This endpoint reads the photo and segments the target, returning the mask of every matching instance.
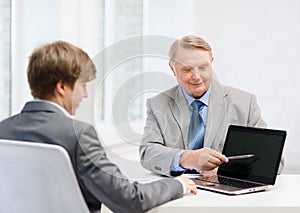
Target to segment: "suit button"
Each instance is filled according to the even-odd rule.
[[[155,170],[161,171],[161,167],[155,166],[155,168],[154,166]]]

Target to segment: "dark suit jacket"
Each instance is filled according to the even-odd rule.
[[[74,170],[85,199],[91,211],[93,211],[101,208],[101,203],[103,203],[115,212],[143,212],[153,207],[173,199],[180,198],[183,194],[182,186],[179,181],[170,178],[159,180],[149,184],[130,183],[128,179],[122,175],[118,167],[107,159],[105,152],[98,138],[95,130],[92,126],[85,123],[74,120],[68,117],[59,109],[51,104],[44,102],[27,102],[21,113],[0,122],[0,138],[5,139],[19,140],[59,145],[65,148],[70,156]]]

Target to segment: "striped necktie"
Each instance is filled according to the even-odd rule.
[[[192,113],[190,123],[188,137],[188,149],[191,150],[199,149],[203,147],[203,143],[204,137],[205,132],[204,123],[199,113],[199,110],[202,105],[202,102],[198,100],[196,100],[191,103],[192,108]]]

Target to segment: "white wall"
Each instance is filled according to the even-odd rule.
[[[286,161],[286,166],[284,172],[295,172],[300,173],[299,155],[300,145],[298,141],[300,137],[300,101],[298,93],[300,89],[300,0],[250,0],[246,1],[234,0],[215,0],[211,1],[203,0],[187,0],[183,1],[165,0],[149,0],[147,12],[147,33],[168,36],[177,38],[187,34],[195,34],[203,37],[212,45],[215,58],[214,65],[215,71],[222,82],[251,92],[256,94],[263,113],[263,117],[271,128],[285,129],[288,133],[284,153]]]

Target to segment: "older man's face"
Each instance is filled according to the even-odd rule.
[[[196,48],[179,48],[176,53],[175,61],[171,67],[175,77],[176,77],[179,84],[188,94],[195,98],[199,98],[208,90],[212,77],[212,63],[213,59],[209,52],[205,50]]]

